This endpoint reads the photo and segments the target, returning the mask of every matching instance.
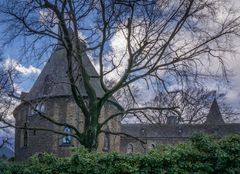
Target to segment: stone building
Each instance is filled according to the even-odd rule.
[[[56,120],[57,122],[64,123],[66,122],[73,125],[82,131],[84,124],[84,118],[80,110],[73,100],[71,90],[67,76],[67,66],[66,51],[59,45],[54,51],[44,68],[29,92],[29,93],[21,93],[22,102],[14,111],[14,116],[16,120],[16,126],[25,128],[27,129],[16,129],[15,138],[15,159],[20,160],[25,159],[36,153],[44,152],[53,153],[61,156],[65,156],[69,155],[71,147],[75,147],[79,146],[79,142],[69,136],[65,136],[41,130],[28,130],[27,127],[45,128],[57,131],[66,132],[72,132],[68,127],[58,126],[48,121],[35,112],[37,110],[42,112],[52,119]],[[104,93],[99,81],[97,72],[86,54],[83,54],[83,63],[87,70],[91,78],[90,82],[95,89],[98,97],[102,97]],[[99,135],[99,150],[112,151],[119,151],[120,137],[111,135]],[[109,102],[103,108],[100,119],[104,119],[118,110]],[[109,122],[105,129],[116,130],[120,130],[120,120],[114,119]],[[83,97],[87,97],[82,80],[77,80],[78,88],[81,92]],[[77,66],[73,68],[78,68]]]
[[[65,136],[41,130],[28,130],[27,127],[35,127],[46,128],[57,131],[72,132],[68,127],[58,126],[44,119],[37,114],[33,108],[42,112],[58,122],[62,123],[67,122],[75,126],[82,131],[84,124],[84,118],[80,110],[76,105],[72,97],[69,81],[67,77],[67,63],[65,50],[59,45],[54,51],[29,93],[22,93],[21,97],[23,102],[14,110],[14,115],[17,127],[26,127],[26,129],[17,129],[15,136],[15,159],[20,160],[25,159],[34,154],[44,152],[53,153],[62,156],[69,156],[71,147],[76,147],[80,145],[76,140],[69,136]],[[215,99],[206,120],[205,124],[197,124],[193,125],[187,124],[176,124],[174,117],[170,117],[166,125],[152,124],[121,124],[119,120],[114,119],[105,127],[111,131],[123,132],[141,140],[145,143],[138,142],[136,139],[125,136],[103,135],[99,135],[99,146],[98,150],[103,151],[119,151],[125,153],[132,153],[139,152],[144,153],[155,147],[158,144],[173,144],[185,141],[195,134],[203,133],[214,134],[218,136],[222,136],[235,133],[240,133],[240,124],[225,124],[218,107],[217,101]],[[99,81],[97,72],[86,54],[84,54],[83,63],[91,77],[91,83],[95,89],[99,98],[104,94]],[[105,118],[118,111],[109,101],[104,107],[102,111],[101,118]],[[78,87],[83,95],[83,97],[87,97],[82,81],[78,80]]]
[[[240,123],[233,123],[229,124],[225,123],[220,112],[216,99],[214,99],[210,109],[209,113],[206,118],[205,124],[177,124],[172,117],[167,124],[163,125],[155,124],[127,124],[121,125],[122,131],[134,137],[134,138],[122,136],[120,141],[121,143],[120,147],[120,151],[126,153],[137,153],[135,152],[145,153],[153,148],[158,144],[174,144],[183,142],[187,140],[194,135],[199,134],[212,134],[221,137],[232,134],[240,134]],[[143,141],[143,142],[136,140],[135,137]]]

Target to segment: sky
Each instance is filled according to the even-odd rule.
[[[42,62],[36,61],[24,61],[19,59],[17,55],[18,55],[18,51],[13,51],[13,47],[14,48],[18,47],[18,43],[14,43],[17,45],[10,45],[5,48],[3,55],[5,59],[3,63],[5,67],[15,66],[20,75],[20,80],[15,83],[16,88],[19,95],[23,91],[28,92],[32,86],[34,82],[37,78],[45,64],[50,54],[44,58]],[[228,78],[229,82],[224,84],[214,81],[211,81],[208,85],[209,90],[216,90],[220,93],[225,93],[226,95],[225,99],[227,104],[228,103],[236,109],[240,108],[240,50],[240,40],[236,40],[233,41],[237,48],[237,52],[234,56],[228,57],[228,60],[226,62],[227,69],[229,70]],[[122,35],[116,35],[111,41],[111,45],[115,50],[117,52],[121,52],[122,47],[120,46],[125,44],[123,40],[121,39]],[[231,0],[234,8],[239,9],[240,7],[240,1],[236,0]],[[146,92],[148,95],[143,97],[147,100],[151,98],[154,94],[150,95]],[[110,78],[115,78],[119,76],[117,76],[113,73]],[[147,90],[143,85],[140,90]],[[213,68],[216,68],[217,65],[213,64]],[[98,68],[97,64],[94,65]]]
[[[211,81],[211,83],[208,83],[207,87],[211,90],[215,90],[219,93],[224,93],[226,94],[225,98],[225,102],[231,105],[232,107],[237,109],[240,108],[240,60],[238,57],[238,53],[233,57],[229,58],[227,63],[227,67],[229,71],[228,78],[229,82],[228,83],[225,81],[224,85],[223,85],[217,81]],[[30,90],[34,82],[37,78],[40,73],[46,62],[43,63],[41,67],[39,67],[32,65],[24,64],[20,62],[11,55],[11,53],[7,53],[7,57],[4,62],[4,66],[8,67],[10,66],[14,66],[19,73],[21,77],[21,80],[15,84],[16,86],[17,91],[19,94],[23,91],[26,92]],[[117,49],[119,49],[121,52],[121,48],[118,48],[119,43],[121,43],[121,38],[119,37],[114,37],[112,41],[112,45]],[[147,95],[143,97],[147,100],[153,97],[154,95],[152,92],[150,93],[146,91]],[[143,86],[139,86],[141,91],[142,90],[149,90]],[[119,77],[115,74],[111,74],[111,78],[115,79],[113,78]],[[96,68],[98,68],[98,64],[95,64]],[[240,54],[240,46],[238,50]],[[151,95],[148,94],[153,94]]]
[[[15,66],[20,75],[20,80],[15,85],[19,94],[22,90],[26,92],[29,91],[34,82],[40,73],[46,62],[50,54],[44,58],[42,62],[35,61],[24,61],[17,58],[17,51],[12,51],[14,47],[18,46],[18,43],[14,43],[17,45],[10,45],[4,49],[4,54],[5,60],[3,65],[7,67],[11,66]],[[223,84],[215,81],[211,81],[208,85],[209,90],[216,90],[220,93],[226,93],[225,101],[235,108],[240,108],[240,64],[240,40],[233,41],[238,48],[237,51],[238,51],[235,55],[228,58],[226,62],[226,66],[229,71],[228,78],[229,82],[223,88]],[[121,39],[122,35],[116,35],[111,41],[111,45],[115,50],[115,52],[120,52],[121,54],[122,49],[121,45],[125,45],[124,40]],[[239,9],[240,7],[240,1],[236,0],[230,0],[234,8]],[[114,74],[111,74],[111,78],[119,77]],[[216,68],[217,64],[213,64],[213,69]],[[143,97],[152,97],[150,94]],[[94,65],[98,68],[97,64]],[[141,87],[144,88],[146,87]]]

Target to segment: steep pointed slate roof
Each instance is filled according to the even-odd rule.
[[[29,100],[32,100],[45,97],[66,96],[70,96],[72,95],[67,74],[67,65],[66,52],[64,48],[58,47],[53,53],[45,66],[28,94],[23,97],[25,97]],[[87,71],[91,77],[90,83],[91,83],[95,90],[97,95],[97,97],[102,97],[104,93],[99,80],[98,78],[98,74],[95,69],[91,62],[86,54],[84,54],[83,57],[83,64]],[[82,81],[79,80],[76,82],[79,88],[81,93],[83,96],[87,96],[84,86]],[[74,68],[77,70],[74,72],[79,72],[77,69],[78,67],[76,62]]]
[[[216,99],[214,99],[209,112],[206,119],[205,124],[214,124],[216,125],[220,124],[224,124],[224,121],[221,114],[218,104]]]

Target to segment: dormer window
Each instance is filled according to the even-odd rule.
[[[29,115],[32,116],[36,114],[38,114],[38,112],[45,113],[46,113],[46,108],[44,103],[38,103],[34,105],[32,105],[30,106],[29,111]]]

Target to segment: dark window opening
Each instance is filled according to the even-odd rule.
[[[23,146],[26,147],[27,147],[28,141],[28,136],[27,127],[27,123],[25,123],[24,126],[25,129],[24,130],[23,142]]]
[[[102,150],[105,152],[109,152],[110,148],[110,135],[107,131],[104,136],[104,145]]]

